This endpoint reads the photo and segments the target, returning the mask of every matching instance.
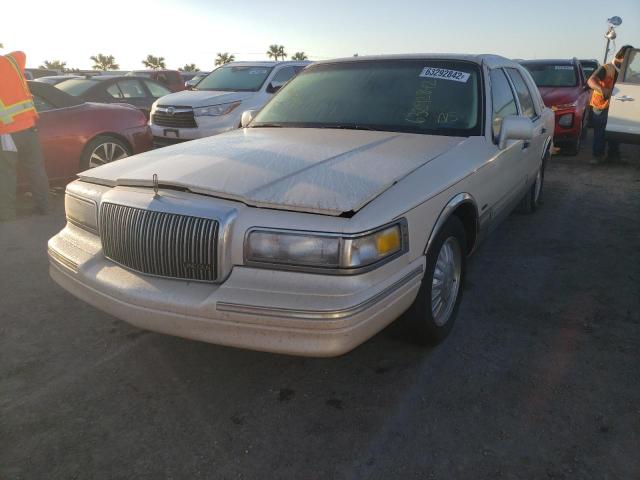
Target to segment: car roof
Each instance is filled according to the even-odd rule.
[[[495,68],[505,66],[518,66],[518,63],[508,58],[492,54],[459,54],[455,53],[451,54],[441,53],[421,53],[419,54],[403,54],[385,55],[363,56],[339,58],[335,59],[316,62],[316,64],[329,64],[345,62],[374,61],[397,60],[452,60],[465,61],[482,65],[486,65],[490,68]]]

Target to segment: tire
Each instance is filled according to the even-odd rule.
[[[465,230],[461,221],[454,214],[445,224],[436,237],[427,254],[425,274],[416,299],[404,316],[404,328],[409,339],[413,342],[422,345],[434,345],[443,341],[453,328],[462,296],[463,284],[465,271],[467,246]],[[451,269],[445,267],[448,252],[452,260]],[[437,302],[437,297],[442,302],[439,309],[431,302]],[[435,288],[439,278],[443,284],[439,289]],[[447,289],[449,294],[446,299],[444,294]],[[451,288],[442,290],[448,284]],[[440,273],[435,273],[437,268]]]
[[[117,160],[127,157],[132,153],[130,147],[121,140],[112,136],[100,135],[91,140],[86,146],[82,154],[80,166],[81,170],[93,168]]]
[[[528,213],[530,214],[535,212],[541,204],[544,182],[545,169],[547,156],[546,155],[538,171],[536,179],[533,185],[529,189],[522,201],[520,208],[524,213]]]

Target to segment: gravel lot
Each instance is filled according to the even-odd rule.
[[[91,308],[60,289],[49,279],[45,243],[65,223],[60,194],[51,216],[28,216],[24,206],[19,221],[0,225],[0,479],[108,479],[315,478],[628,479],[640,476],[640,148],[626,147],[622,164],[588,166],[588,153],[575,158],[554,156],[548,169],[544,206],[533,216],[513,214],[483,245],[471,262],[465,296],[454,331],[443,345],[427,350],[406,343],[391,327],[349,354],[335,359],[304,359],[225,348],[142,331]]]

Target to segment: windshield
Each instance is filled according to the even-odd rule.
[[[532,64],[523,63],[523,66],[529,71],[538,87],[573,87],[577,85],[577,74],[574,65]]]
[[[73,96],[81,96],[86,93],[89,89],[99,82],[95,80],[85,79],[70,79],[57,84],[55,87]]]
[[[196,90],[202,90],[235,91],[258,91],[265,81],[273,67],[249,66],[243,65],[241,66],[231,66],[221,67],[212,72],[198,83]]]
[[[364,129],[458,136],[480,135],[481,102],[478,67],[471,63],[459,61],[390,60],[386,61],[362,61],[321,64],[309,67],[294,79],[262,109],[251,126],[279,126]]]

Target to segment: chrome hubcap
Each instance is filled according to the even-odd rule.
[[[111,142],[107,142],[97,146],[91,154],[89,161],[89,168],[94,168],[116,160],[124,158],[128,156],[128,154],[122,146],[116,143]]]
[[[540,194],[542,187],[542,169],[540,169],[537,174],[534,193],[534,202],[537,204],[539,200]]]
[[[440,250],[436,263],[432,281],[431,300],[432,316],[437,326],[442,326],[447,323],[454,309],[460,286],[462,258],[462,255],[459,243],[455,237],[449,237],[443,244]]]

